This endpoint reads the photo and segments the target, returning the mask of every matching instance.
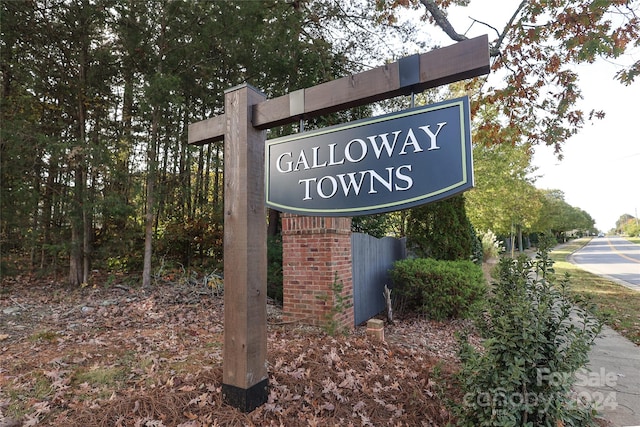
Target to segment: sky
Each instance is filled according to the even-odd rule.
[[[637,103],[640,98],[640,81],[626,87],[612,80],[616,67],[601,61],[595,66],[581,67],[579,71],[583,95],[584,111],[590,111],[592,107],[606,111],[606,118],[586,124],[581,131],[566,142],[563,149],[564,159],[560,161],[552,154],[552,150],[540,147],[534,155],[533,164],[538,167],[535,175],[541,175],[535,182],[536,188],[559,189],[564,192],[566,202],[589,213],[596,222],[596,228],[605,232],[615,227],[615,223],[622,215],[627,214],[637,217],[640,209],[640,134],[637,130],[640,120]]]
[[[614,80],[615,72],[620,68],[615,64],[601,60],[595,63],[577,67],[583,96],[580,106],[586,114],[593,109],[605,111],[606,115],[604,119],[586,123],[582,130],[563,145],[563,160],[558,160],[551,148],[537,147],[532,164],[537,168],[535,186],[541,189],[557,189],[563,191],[567,203],[585,211],[595,220],[597,229],[605,232],[615,227],[615,223],[622,215],[627,214],[637,217],[640,210],[640,116],[638,105],[640,98],[640,80],[629,86],[625,86]],[[466,32],[471,23],[470,17],[501,29],[515,10],[519,0],[499,0],[500,7],[487,7],[488,0],[471,0],[469,7],[452,9],[449,14],[450,21],[458,32]],[[494,31],[476,23],[466,34],[469,38],[488,33],[490,42],[497,37]],[[455,43],[439,32],[439,28],[429,32],[429,37],[445,46]],[[617,63],[629,63],[640,58],[640,48],[631,56],[627,56]],[[499,78],[489,75],[489,84],[492,78]]]

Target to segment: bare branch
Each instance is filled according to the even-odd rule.
[[[436,24],[454,41],[462,41],[468,39],[465,35],[457,33],[449,21],[446,15],[438,6],[435,2],[435,0],[420,0],[420,3],[423,5],[433,18]],[[498,38],[490,48],[490,56],[500,56],[500,48],[505,38],[507,33],[513,24],[521,10],[526,6],[528,0],[522,0],[501,33],[495,28],[481,21],[471,18],[475,22],[482,24],[494,30],[497,34]]]
[[[461,41],[469,39],[464,35],[457,33],[449,21],[446,15],[436,4],[434,0],[420,0],[420,1],[431,15],[437,24],[452,40],[457,41]]]
[[[493,45],[490,50],[491,56],[499,55],[500,48],[505,38],[507,33],[512,26],[517,16],[520,12],[527,4],[528,0],[522,0],[518,7],[504,28],[502,34],[500,34],[498,38]]]

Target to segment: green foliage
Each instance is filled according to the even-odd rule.
[[[558,239],[567,231],[576,230],[584,232],[591,232],[595,231],[594,226],[595,222],[588,213],[576,207],[569,205],[564,199],[564,193],[559,190],[543,190],[543,214],[532,228],[536,231],[543,231],[550,230],[555,234]]]
[[[418,312],[436,320],[468,317],[484,302],[486,291],[486,283],[481,268],[477,265],[470,261],[443,261],[427,258],[398,260],[390,272],[394,285],[394,292],[399,311],[409,310]]]
[[[386,237],[389,226],[390,218],[389,214],[380,214],[376,215],[362,216],[352,218],[352,232],[365,233],[374,237],[379,238]]]
[[[523,256],[517,259],[503,258],[499,266],[499,282],[495,284],[486,315],[478,319],[478,325],[484,336],[484,351],[479,351],[464,341],[461,350],[462,368],[458,377],[464,393],[463,403],[455,407],[461,426],[551,426],[564,425],[581,426],[594,425],[589,408],[580,407],[571,397],[571,388],[576,371],[588,362],[588,351],[601,326],[583,310],[574,307],[567,297],[567,279],[556,282],[553,273],[552,262],[547,254],[554,240],[544,237],[535,261]]]
[[[623,214],[616,222],[615,232],[626,235],[632,237],[640,236],[640,221],[636,218],[628,214]]]
[[[539,217],[542,203],[541,197],[528,176],[534,171],[530,164],[531,160],[531,152],[530,147],[519,143],[519,135],[503,135],[502,143],[495,145],[474,145],[473,150],[475,189],[465,194],[467,214],[470,220],[478,230],[485,230],[490,229],[499,234],[509,234],[513,224],[521,224],[528,229]],[[478,113],[487,120],[494,117],[495,112],[490,106],[486,106]]]
[[[201,264],[207,260],[217,267],[222,264],[223,240],[223,232],[221,214],[207,215],[203,213],[197,218],[180,219],[176,218],[167,223],[163,232],[158,241],[158,251],[173,259],[178,260],[187,268],[199,259]]]
[[[359,71],[364,66],[358,55],[373,63],[383,63],[376,40],[368,37],[353,37],[353,33],[388,33],[390,26],[376,24],[380,11],[332,2],[310,2],[238,1],[172,2],[97,0],[89,2],[55,2],[45,7],[43,2],[0,2],[2,93],[0,97],[0,245],[4,251],[31,257],[31,265],[46,271],[56,266],[69,266],[69,253],[73,253],[75,270],[111,267],[119,271],[140,269],[144,247],[140,232],[144,230],[158,259],[181,263],[186,269],[192,264],[221,264],[221,216],[223,200],[224,147],[221,143],[192,146],[187,143],[188,124],[220,114],[224,108],[224,90],[244,82],[253,84],[271,98]],[[372,111],[368,105],[343,112],[306,120],[307,127],[355,119]],[[335,33],[345,34],[344,43],[334,37]]]
[[[458,195],[445,200],[412,209],[408,220],[407,231],[407,245],[419,257],[428,257],[443,260],[467,260],[472,259],[473,236],[471,234],[472,227],[466,215],[464,196]]]
[[[471,260],[475,263],[481,265],[483,261],[484,254],[483,249],[483,244],[474,227],[469,222],[471,241],[471,245],[472,253]]]
[[[275,300],[279,303],[283,303],[283,272],[282,265],[283,255],[282,238],[280,234],[275,236],[269,236],[267,242],[267,295]]]
[[[324,301],[331,304],[330,310],[325,315],[325,321],[323,328],[327,334],[334,336],[338,334],[346,333],[347,329],[341,320],[341,316],[344,312],[346,310],[352,306],[351,299],[351,295],[343,295],[344,285],[341,279],[339,280],[337,271],[335,273],[334,280],[331,286],[332,295],[319,296],[318,298]]]
[[[142,228],[125,227],[126,222],[121,224],[120,228],[116,227],[115,224],[103,227],[98,234],[94,242],[94,266],[98,269],[103,269],[113,273],[135,273],[141,269],[143,262],[143,246],[144,238]]]

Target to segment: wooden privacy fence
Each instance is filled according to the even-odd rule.
[[[392,268],[394,261],[406,258],[406,238],[398,239],[390,237],[379,239],[363,233],[352,233],[351,237],[352,253],[352,272],[354,315],[355,325],[360,325],[386,309],[383,293],[385,283],[391,288],[391,282],[387,271]]]

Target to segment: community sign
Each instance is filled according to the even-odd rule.
[[[313,216],[358,216],[399,210],[440,200],[473,188],[472,151],[471,146],[469,100],[464,97],[409,110],[270,140],[266,144],[266,205],[280,211]]]

